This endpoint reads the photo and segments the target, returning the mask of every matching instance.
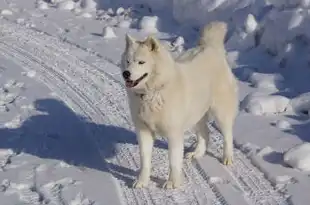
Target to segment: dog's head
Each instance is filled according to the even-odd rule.
[[[122,75],[126,83],[126,87],[134,91],[142,90],[146,89],[147,83],[154,75],[158,62],[158,58],[160,50],[160,44],[156,38],[149,36],[143,41],[137,41],[127,34],[126,37],[126,46],[125,51],[122,56]]]

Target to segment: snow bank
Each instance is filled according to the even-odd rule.
[[[302,144],[292,148],[285,153],[284,156],[284,162],[288,165],[294,168],[298,169],[302,171],[310,171],[310,143],[304,143]]]

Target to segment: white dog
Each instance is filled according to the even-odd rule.
[[[233,155],[233,126],[238,108],[238,93],[236,80],[226,60],[226,52],[224,46],[224,40],[227,30],[227,25],[223,22],[212,22],[203,29],[198,45],[194,48],[189,50],[178,58],[174,59],[169,51],[154,37],[149,37],[143,41],[136,40],[126,34],[126,47],[122,57],[123,78],[125,79],[132,118],[135,125],[140,149],[141,167],[139,177],[132,186],[136,188],[146,187],[150,179],[152,150],[154,139],[156,134],[166,137],[168,141],[169,167],[170,171],[168,181],[162,186],[166,188],[178,188],[182,183],[183,148],[184,132],[189,129],[194,128],[196,132],[198,140],[194,151],[187,154],[187,158],[197,158],[204,155],[209,141],[209,131],[206,123],[209,114],[213,116],[224,138],[223,164],[228,165],[232,163]]]

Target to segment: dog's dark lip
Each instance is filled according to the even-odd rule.
[[[148,73],[146,73],[141,76],[141,77],[134,81],[130,80],[126,80],[126,87],[131,88],[137,86],[144,78],[148,76]]]

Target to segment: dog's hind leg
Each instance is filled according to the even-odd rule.
[[[202,157],[205,153],[208,146],[209,140],[209,135],[210,131],[206,123],[207,123],[208,119],[208,114],[206,114],[196,125],[194,129],[197,137],[197,142],[194,151],[190,152],[188,152],[185,156],[185,158],[189,159]]]
[[[148,186],[148,185],[150,178],[151,170],[151,166],[152,150],[154,142],[154,133],[149,130],[146,126],[140,125],[140,126],[137,130],[137,135],[140,151],[140,158],[141,164],[140,173],[138,179],[134,182],[133,187],[136,188],[142,188]]]

